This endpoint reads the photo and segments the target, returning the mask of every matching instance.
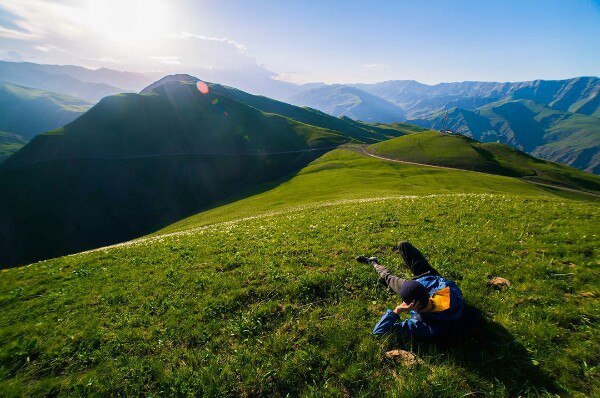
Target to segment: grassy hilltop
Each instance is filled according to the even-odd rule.
[[[600,192],[600,178],[595,175],[581,171],[569,166],[536,158],[506,145],[497,143],[482,143],[465,136],[458,136],[448,135],[433,131],[418,134],[412,134],[384,141],[370,146],[367,150],[373,153],[387,158],[419,163],[443,166],[476,171],[524,178],[533,181],[578,189]]]
[[[598,204],[593,202],[567,200],[517,178],[386,162],[343,149],[330,152],[287,179],[257,189],[256,194],[188,218],[150,236],[124,244],[0,272],[0,390],[6,396],[79,396],[83,395],[176,396],[300,396],[311,397],[360,396],[419,397],[572,395],[592,396],[600,392],[597,367],[600,344],[598,333]],[[356,254],[375,254],[395,271],[403,273],[392,245],[407,238],[423,250],[434,266],[461,286],[467,300],[485,314],[487,325],[468,342],[430,345],[404,343],[393,338],[375,339],[369,333],[381,314],[400,300],[376,281],[374,270],[353,260]],[[383,351],[394,348],[412,349],[425,363],[407,367],[384,358]],[[499,293],[484,286],[489,276],[504,276],[512,282],[512,287]]]

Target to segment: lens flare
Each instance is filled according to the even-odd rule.
[[[196,84],[198,91],[203,94],[208,94],[209,92],[209,88],[207,85],[207,84],[202,81],[198,81]]]

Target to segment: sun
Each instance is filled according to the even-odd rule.
[[[170,10],[166,0],[89,0],[83,12],[84,23],[102,38],[120,46],[146,46],[169,33]]]

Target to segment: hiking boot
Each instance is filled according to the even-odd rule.
[[[370,257],[362,256],[363,255],[356,257],[356,261],[358,261],[358,262],[372,265],[378,263],[378,258],[376,257]]]

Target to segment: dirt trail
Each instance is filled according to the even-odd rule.
[[[393,159],[373,154],[367,151],[364,147],[360,146],[360,147],[353,146],[353,148],[360,148],[361,152],[367,156],[391,162],[421,166],[442,169],[452,170],[475,173],[481,174],[485,174],[489,175],[491,173],[487,173],[476,171],[470,170],[451,167],[434,165],[422,163],[399,160],[397,159]],[[543,183],[532,181],[522,178],[519,179],[525,182],[539,186],[586,195],[591,196],[596,198],[600,198],[600,194],[590,192],[576,189],[568,188],[561,186],[551,184]]]

